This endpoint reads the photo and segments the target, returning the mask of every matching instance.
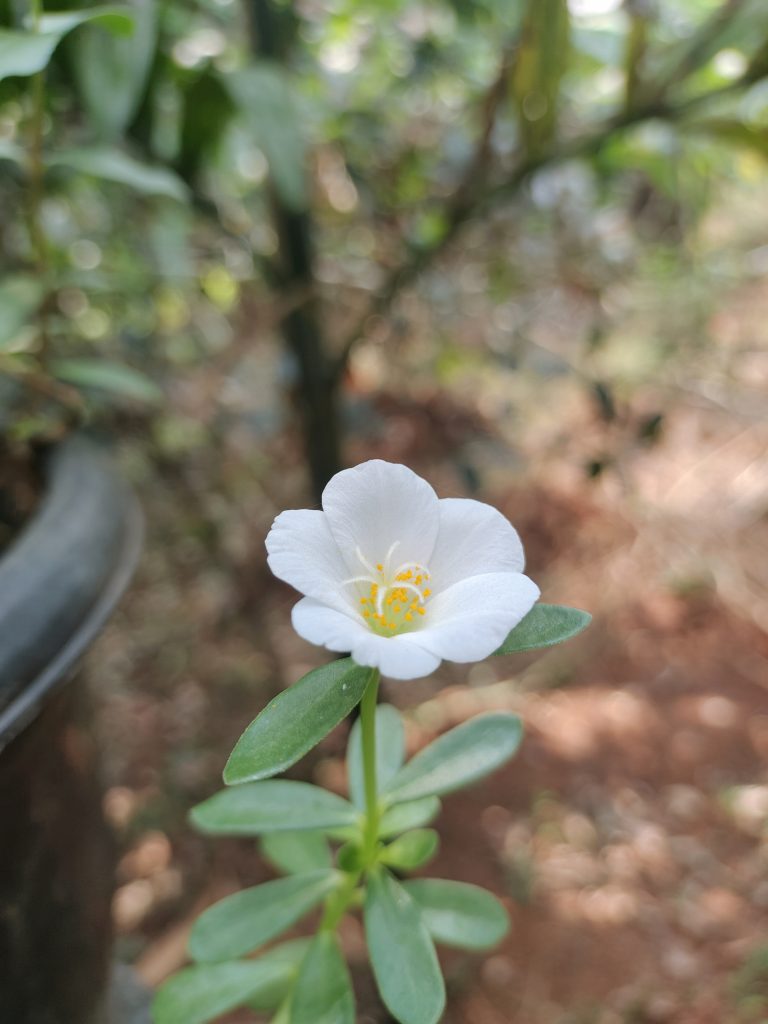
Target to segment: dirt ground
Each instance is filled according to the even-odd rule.
[[[491,429],[486,406],[447,394],[360,389],[347,414],[371,425],[351,444],[350,462],[374,456],[407,462],[445,494],[473,494],[500,507],[518,527],[545,600],[589,608],[595,620],[587,634],[545,655],[502,659],[469,668],[445,665],[431,680],[386,686],[386,697],[405,712],[411,751],[443,730],[487,708],[511,709],[523,716],[527,737],[511,765],[471,790],[446,798],[440,822],[441,850],[425,873],[488,885],[506,902],[514,923],[509,939],[487,956],[445,955],[450,998],[445,1024],[733,1024],[768,1019],[768,557],[768,430],[759,397],[768,381],[768,355],[736,342],[727,389],[682,387],[665,406],[663,431],[651,441],[637,442],[636,422],[653,410],[652,396],[640,393],[625,416],[606,423],[572,383],[551,389],[520,440],[514,426]],[[269,576],[263,556],[263,538],[276,511],[308,503],[294,438],[282,430],[252,457],[247,433],[229,428],[221,445],[148,471],[138,448],[126,457],[149,513],[148,551],[136,585],[90,661],[107,757],[107,810],[123,844],[114,912],[120,952],[153,985],[183,964],[186,932],[199,909],[237,887],[271,877],[250,842],[202,840],[185,823],[187,809],[219,786],[220,770],[235,739],[270,696],[324,658],[293,635],[288,621],[294,594]],[[343,729],[338,730],[291,773],[343,790]],[[370,989],[359,922],[349,919],[342,934],[359,986],[361,1023],[387,1021]],[[751,290],[738,306],[747,319],[765,312],[763,294]],[[589,465],[611,452],[613,469],[596,475]],[[723,337],[741,336],[727,318],[716,325]]]

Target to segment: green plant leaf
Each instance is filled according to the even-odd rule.
[[[255,140],[267,159],[275,188],[284,204],[293,210],[300,211],[306,208],[308,200],[306,173],[306,154],[300,115],[294,95],[292,82],[280,65],[264,61],[226,76],[226,84]]]
[[[422,921],[418,907],[402,886],[386,872],[378,871],[370,876],[367,886],[364,917],[367,943],[378,988],[385,1005],[401,1024],[437,1024],[445,1008],[445,987],[432,941]]]
[[[511,758],[518,748],[522,735],[522,725],[518,716],[500,712],[480,715],[443,735],[415,756],[398,774],[387,789],[386,797],[390,802],[397,803],[431,795],[440,795],[468,785],[490,773]]]
[[[110,392],[121,397],[147,402],[158,402],[162,397],[162,392],[151,380],[138,371],[124,365],[96,359],[59,359],[51,362],[50,369],[53,376],[81,388],[92,388]]]
[[[43,15],[37,31],[27,31],[0,29],[0,79],[16,76],[30,76],[38,73],[46,68],[54,51],[64,35],[86,22],[97,22],[112,32],[128,33],[132,30],[133,22],[129,11],[115,7],[95,7],[88,10]]]
[[[589,613],[571,607],[543,604],[537,604],[512,630],[502,644],[493,654],[497,655],[514,653],[553,646],[577,635],[587,628],[592,618]]]
[[[383,839],[402,832],[428,824],[436,818],[441,808],[441,803],[437,797],[429,796],[417,800],[400,803],[386,810],[382,816],[379,826],[379,834]]]
[[[327,829],[354,824],[359,814],[349,802],[330,792],[306,783],[289,780],[266,780],[222,790],[192,810],[191,819],[201,831],[214,834],[253,836],[270,832]]]
[[[85,27],[74,40],[75,54],[72,67],[79,91],[88,114],[89,125],[96,135],[105,140],[113,140],[125,130],[134,118],[142,98],[155,53],[157,31],[156,0],[134,0],[131,6],[136,27],[128,39],[107,35],[96,26]]]
[[[405,833],[400,836],[382,850],[380,857],[381,861],[391,868],[408,871],[414,870],[428,862],[436,854],[439,844],[439,837],[437,832],[431,829],[419,829]]]
[[[22,329],[28,325],[43,301],[45,290],[41,281],[34,277],[22,274],[5,277],[0,284],[0,351],[10,349]]]
[[[225,767],[224,782],[231,785],[269,778],[291,766],[325,737],[360,701],[372,671],[357,665],[348,658],[335,661],[312,671],[292,686],[276,696],[248,727],[238,741]]]
[[[474,885],[441,879],[415,879],[404,883],[405,889],[419,906],[422,920],[434,940],[447,945],[470,950],[480,950],[492,947],[502,939],[509,929],[509,918],[506,910],[497,898],[486,890]]]
[[[378,791],[381,792],[396,774],[402,765],[405,757],[405,735],[401,717],[395,708],[390,705],[383,704],[376,707],[376,775]],[[358,718],[351,731],[347,751],[347,767],[350,797],[355,806],[365,809],[365,799],[362,750],[362,734],[361,723]]]
[[[166,167],[143,163],[119,149],[106,146],[84,146],[60,151],[48,158],[47,164],[49,168],[62,168],[91,177],[125,186],[142,195],[172,199],[184,203],[190,195],[187,187],[177,175]]]
[[[321,932],[313,941],[302,964],[291,1000],[290,1011],[290,1024],[355,1024],[355,1002],[348,971],[336,937],[328,932]]]
[[[363,870],[366,866],[366,862],[360,841],[352,840],[340,847],[337,853],[337,865],[340,870],[349,873],[355,873]]]
[[[126,36],[131,35],[134,29],[134,14],[128,6],[114,5],[105,5],[82,10],[64,11],[44,14],[39,21],[39,33],[55,33],[62,37],[81,25],[88,23],[95,23],[113,33]]]
[[[269,1011],[280,1005],[297,975],[299,967],[309,945],[308,940],[294,940],[270,950],[257,960],[197,965],[178,972],[161,987],[153,1002],[152,1013],[154,1024],[205,1024],[238,1007],[248,1005],[256,1009]]]
[[[195,923],[187,946],[194,960],[215,962],[231,960],[252,951],[283,932],[317,905],[337,883],[341,876],[333,870],[322,870],[303,875],[293,875],[238,892],[224,898],[202,913]]]
[[[62,36],[54,33],[38,34],[4,29],[0,29],[0,79],[15,76],[31,76],[43,70],[47,65]]]
[[[286,874],[302,874],[312,871],[331,868],[332,864],[331,850],[323,832],[300,831],[271,833],[264,836],[261,840],[262,855],[276,868]]]

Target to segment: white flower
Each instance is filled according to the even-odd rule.
[[[349,652],[358,664],[379,668],[384,676],[400,679],[420,678],[433,672],[443,659],[459,662],[475,662],[490,655],[531,608],[539,596],[539,588],[522,573],[525,558],[518,534],[505,517],[491,506],[469,499],[439,499],[430,485],[405,466],[374,460],[336,474],[322,493],[323,511],[291,510],[278,515],[267,538],[268,563],[275,575],[306,595],[293,609],[293,626],[304,639],[337,652]]]

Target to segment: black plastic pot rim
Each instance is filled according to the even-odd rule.
[[[65,638],[49,656],[35,674],[24,680],[23,686],[0,711],[0,751],[34,719],[47,696],[67,679],[110,617],[132,577],[142,548],[144,529],[141,509],[132,492],[123,484],[113,469],[102,474],[101,479],[106,480],[105,489],[113,486],[116,493],[113,500],[120,505],[119,523],[115,523],[107,570],[97,581],[86,605]],[[103,449],[83,437],[74,437],[63,443],[71,460],[92,458],[97,472],[101,473],[101,463],[104,459]],[[27,530],[30,535],[38,526],[34,516]],[[49,482],[52,490],[56,488],[55,473],[51,473]],[[72,513],[77,516],[79,509],[75,506]],[[115,510],[104,508],[104,515]]]

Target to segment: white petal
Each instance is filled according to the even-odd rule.
[[[309,510],[288,510],[277,516],[266,539],[269,566],[275,575],[304,594],[318,599],[340,611],[351,610],[355,595],[352,587],[340,585],[350,574],[331,532],[324,512]]]
[[[383,676],[399,680],[407,680],[419,678],[430,675],[439,665],[442,658],[414,642],[413,634],[402,634],[391,637],[383,637],[366,630],[366,635],[357,641],[351,651],[352,656],[357,663],[379,668]]]
[[[408,635],[413,641],[439,658],[459,662],[470,662],[482,660],[498,648],[509,632],[531,609],[539,596],[539,588],[527,577],[518,573],[490,573],[468,578],[437,594],[428,603],[423,628]]]
[[[356,662],[361,665],[379,668],[383,675],[395,679],[413,679],[428,675],[438,667],[441,659],[414,643],[412,634],[389,637],[383,637],[373,633],[361,620],[356,620],[352,614],[344,614],[310,598],[304,598],[293,608],[292,619],[294,628],[304,639],[337,652],[349,652]]]
[[[351,610],[345,613],[312,598],[305,597],[295,605],[292,611],[292,623],[297,633],[308,642],[319,645],[336,652],[350,652],[360,632],[370,633],[368,627],[364,625],[362,619],[356,619]]]
[[[466,578],[487,573],[520,573],[524,566],[523,548],[518,534],[510,522],[495,507],[470,499],[441,499],[439,503],[440,524],[436,545],[430,562],[431,586],[437,593]]]
[[[373,460],[336,474],[324,489],[322,502],[332,533],[352,573],[357,574],[365,571],[356,555],[356,548],[372,564],[383,563],[391,546],[397,542],[390,568],[395,568],[404,562],[428,563],[434,547],[439,525],[438,499],[432,487],[405,466]]]

